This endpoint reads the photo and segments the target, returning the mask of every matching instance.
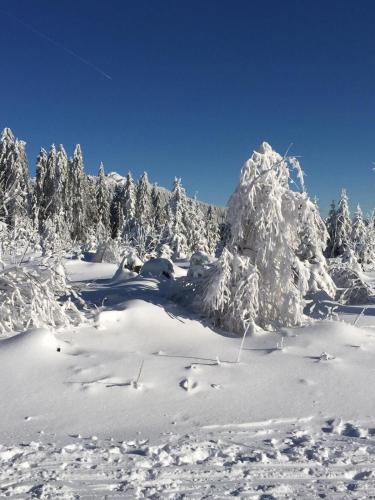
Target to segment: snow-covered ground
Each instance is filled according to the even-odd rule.
[[[66,265],[72,280],[81,282],[83,297],[99,309],[85,325],[57,332],[42,329],[0,340],[0,444],[0,497],[21,498],[224,498],[232,496],[257,499],[290,498],[375,498],[375,404],[373,396],[375,381],[375,305],[338,307],[339,321],[321,320],[299,329],[285,329],[278,334],[272,333],[247,338],[238,364],[237,360],[241,339],[214,330],[201,319],[168,300],[171,282],[139,277],[129,273],[128,279],[117,283],[110,280],[116,269],[114,265],[71,261]],[[326,310],[323,303],[315,305],[316,311]],[[374,285],[375,275],[368,274],[368,282]]]

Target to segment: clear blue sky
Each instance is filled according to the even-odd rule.
[[[292,153],[301,155],[310,195],[317,195],[323,212],[342,187],[347,187],[352,204],[360,202],[366,211],[375,206],[375,174],[372,170],[375,156],[375,1],[283,0],[264,1],[156,0],[151,1],[39,0],[0,0],[1,18],[0,127],[10,126],[17,136],[26,140],[30,166],[33,171],[38,148],[62,142],[70,153],[77,142],[82,144],[87,172],[96,172],[100,161],[104,162],[107,171],[116,170],[124,175],[130,168],[136,177],[146,169],[152,180],[169,187],[174,176],[181,176],[188,191],[206,201],[224,205],[235,186],[242,163],[264,139],[282,153],[293,142]]]

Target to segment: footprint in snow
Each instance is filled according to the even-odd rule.
[[[198,387],[198,383],[193,381],[192,380],[188,378],[185,378],[179,382],[181,383],[179,384],[181,388],[188,392],[193,390],[197,388]]]

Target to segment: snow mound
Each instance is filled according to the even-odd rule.
[[[54,334],[50,330],[41,328],[29,332],[25,332],[3,340],[1,344],[1,349],[14,349],[19,351],[19,355],[26,354],[30,356],[34,356],[37,358],[41,352],[54,351],[59,347],[59,343]]]

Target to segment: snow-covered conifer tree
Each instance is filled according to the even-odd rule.
[[[215,256],[218,246],[220,238],[219,226],[216,220],[212,205],[208,207],[206,219],[204,224],[205,228],[207,244],[208,254]]]
[[[86,182],[84,171],[83,157],[80,145],[78,144],[75,148],[72,161],[70,164],[69,181],[71,196],[71,210],[73,215],[72,220],[72,225],[71,230],[72,234],[72,238],[78,241],[83,241],[87,230],[86,223],[86,212],[85,214],[86,205],[85,201],[86,195]]]
[[[14,227],[16,217],[28,217],[30,210],[29,185],[27,160],[25,150],[25,142],[16,139],[9,128],[5,128],[2,133],[0,140],[0,219],[6,222],[10,227]]]
[[[298,208],[299,218],[298,217],[299,231],[298,237],[300,241],[296,254],[307,269],[309,275],[307,292],[316,292],[320,290],[325,291],[330,297],[335,297],[335,287],[333,282],[328,273],[324,251],[326,247],[329,236],[326,226],[319,213],[317,202],[312,202],[307,196],[305,192],[300,198],[300,204]]]
[[[43,184],[43,195],[42,216],[43,220],[49,219],[52,220],[57,212],[58,198],[57,200],[58,192],[58,182],[57,159],[57,153],[56,148],[53,143],[48,154],[46,169]]]
[[[369,231],[365,224],[362,211],[359,205],[358,205],[353,219],[351,235],[352,247],[357,257],[359,263],[363,264],[367,263],[369,250],[368,246],[369,242]]]
[[[152,213],[153,225],[154,231],[160,241],[160,239],[162,230],[164,226],[165,222],[165,211],[161,201],[160,191],[154,185],[151,192]]]
[[[124,211],[123,207],[124,195],[124,185],[116,184],[114,192],[110,206],[110,216],[111,232],[112,238],[116,238],[120,235],[123,228],[124,222]]]
[[[126,177],[123,193],[123,204],[124,226],[125,232],[130,232],[134,224],[135,214],[135,207],[136,195],[135,186],[132,175],[130,171]]]
[[[67,154],[62,144],[60,144],[57,151],[56,160],[57,184],[57,206],[58,211],[63,211],[66,219],[69,212],[69,208],[68,206],[70,201],[69,198],[69,167]]]
[[[38,227],[40,231],[43,220],[43,209],[41,208],[45,206],[44,195],[44,181],[47,169],[47,162],[48,156],[46,151],[42,147],[37,158],[36,169],[36,176],[33,207],[35,220]]]
[[[110,233],[110,213],[109,194],[106,182],[103,163],[101,163],[99,168],[97,184],[96,189],[96,196],[98,216],[98,239],[105,240],[109,237]]]
[[[256,324],[264,328],[271,328],[282,325],[297,325],[303,321],[304,296],[309,289],[311,272],[309,259],[301,260],[298,255],[301,244],[301,227],[307,223],[323,225],[314,205],[304,192],[303,175],[301,168],[295,157],[283,157],[274,151],[268,143],[262,143],[259,152],[255,152],[242,168],[239,184],[229,202],[228,218],[231,228],[231,240],[217,263],[208,275],[205,293],[203,299],[207,311],[221,326],[242,333],[248,328]],[[334,288],[325,271],[321,248],[314,242],[320,263],[322,276],[320,285]],[[296,171],[303,192],[292,191],[289,186],[291,169]],[[215,284],[221,282],[220,289],[227,293],[218,292],[216,301]],[[223,271],[223,261],[226,261],[226,272]],[[312,231],[309,239],[317,238]],[[232,303],[236,304],[234,310]]]
[[[337,214],[335,202],[336,201],[332,200],[329,213],[327,218],[325,222],[327,229],[329,237],[328,244],[326,250],[326,257],[333,257],[334,250],[335,246],[337,226]]]
[[[332,246],[331,255],[333,257],[339,256],[345,253],[351,246],[351,221],[348,203],[348,197],[346,192],[343,188],[340,198],[336,212],[336,229],[334,234],[334,238]]]
[[[190,254],[198,251],[202,251],[206,253],[209,253],[208,245],[205,228],[204,215],[195,196],[194,199],[188,199],[186,203],[186,209],[184,213],[183,220],[186,231],[186,236]]]
[[[185,214],[187,211],[187,200],[185,190],[181,183],[181,179],[175,178],[172,193],[168,203],[168,219],[164,229],[163,242],[169,246],[174,253],[174,256],[178,258],[188,256],[189,250],[186,234],[187,232],[185,224]]]
[[[151,202],[151,187],[149,182],[148,177],[145,171],[140,178],[137,187],[136,191],[135,206],[135,217],[139,225],[146,230],[150,226],[152,209]]]

